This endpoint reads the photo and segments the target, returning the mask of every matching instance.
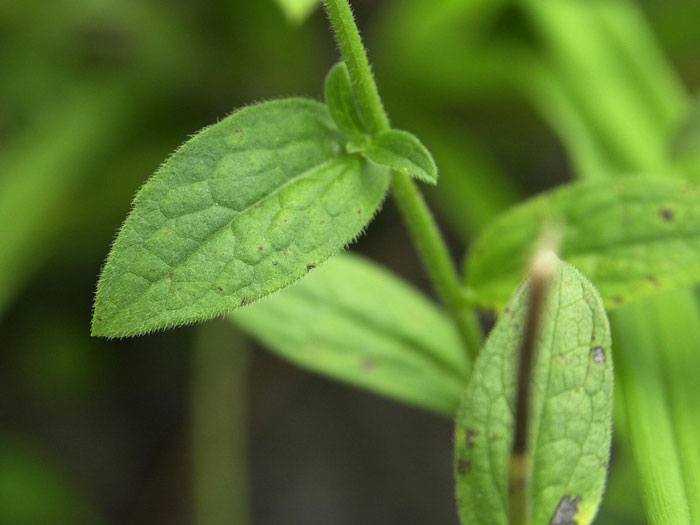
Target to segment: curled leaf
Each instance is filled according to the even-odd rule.
[[[595,289],[578,271],[565,263],[559,263],[544,304],[538,332],[532,378],[527,460],[524,465],[528,479],[530,519],[522,521],[535,524],[584,525],[591,522],[598,508],[604,488],[611,442],[613,376],[610,331],[603,305]],[[516,368],[531,292],[527,283],[518,291],[497,323],[477,361],[457,416],[455,463],[458,505],[462,522],[466,525],[506,525],[510,523],[508,513],[508,476],[515,422],[513,416],[516,398]]]

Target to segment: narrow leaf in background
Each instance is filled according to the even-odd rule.
[[[508,211],[487,228],[476,243],[467,264],[467,281],[476,293],[476,300],[484,306],[501,308],[522,275],[533,245],[545,223],[554,224],[562,228],[562,257],[574,265],[596,285],[609,309],[643,297],[687,286],[700,281],[700,209],[697,205],[700,189],[690,183],[670,178],[626,177],[615,180],[577,183],[546,193]]]
[[[613,373],[609,324],[600,297],[591,284],[576,269],[561,262],[556,269],[545,306],[536,346],[529,428],[529,458],[527,475],[530,479],[530,523],[587,524],[593,520],[602,497],[608,465],[611,435],[613,399]],[[457,416],[455,461],[458,505],[462,524],[508,525],[508,473],[514,426],[513,416],[516,385],[516,367],[531,291],[527,283],[517,293],[497,323],[477,361]]]
[[[90,84],[82,87],[64,100],[64,106],[45,112],[40,126],[10,142],[0,154],[2,173],[0,180],[0,302],[0,316],[31,273],[49,257],[59,230],[75,213],[72,198],[84,180],[90,177],[86,170],[92,160],[107,151],[116,143],[132,110],[133,103],[125,97],[126,89],[121,85]],[[93,150],[86,153],[86,144]]]
[[[195,136],[175,153],[137,195],[133,209],[116,240],[99,283],[93,319],[93,335],[116,337],[128,336],[212,318],[249,303],[290,284],[353,241],[376,214],[388,189],[389,173],[356,156],[344,154],[342,138],[323,104],[302,98],[269,102],[243,109]]]
[[[659,327],[647,303],[629,305],[613,313],[611,317],[616,345],[616,355],[619,363],[617,381],[626,412],[629,442],[645,499],[645,510],[650,523],[654,525],[667,525],[691,523],[689,507],[681,466],[681,456],[677,446],[663,373],[655,332]]]
[[[367,389],[398,400],[452,417],[455,413],[469,373],[468,361],[462,347],[459,335],[447,315],[417,291],[374,263],[356,256],[341,255],[329,261],[302,281],[272,297],[230,314],[231,319],[276,354],[312,371]]]

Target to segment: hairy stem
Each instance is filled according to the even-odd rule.
[[[481,346],[483,336],[476,315],[463,296],[457,271],[437,224],[419,189],[409,176],[393,173],[393,195],[424,266],[439,298],[447,308],[455,321],[471,355],[475,356]],[[324,4],[343,58],[348,68],[358,102],[369,129],[375,133],[390,129],[389,119],[383,106],[355,20],[348,0],[326,0]]]

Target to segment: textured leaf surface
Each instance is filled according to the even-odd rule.
[[[363,122],[355,100],[349,72],[345,63],[341,62],[335,65],[328,73],[325,83],[325,99],[331,115],[341,132],[354,142],[355,147],[360,148],[365,141],[369,140],[367,127]]]
[[[426,147],[413,135],[407,132],[398,130],[390,130],[373,137],[371,144],[363,151],[363,155],[371,161],[422,181],[432,184],[437,184],[438,171],[435,162]]]
[[[320,0],[276,0],[279,5],[289,20],[295,23],[300,23],[304,21],[322,1]]]
[[[280,289],[306,274],[309,268],[324,261],[357,237],[379,208],[389,185],[388,173],[355,156],[342,153],[342,140],[324,105],[305,99],[289,99],[265,103],[242,110],[200,133],[180,148],[141,190],[111,252],[98,287],[93,323],[93,334],[105,336],[127,336],[214,317]]]
[[[620,180],[573,184],[533,199],[504,214],[487,229],[477,242],[467,264],[467,281],[476,293],[477,301],[486,307],[502,307],[522,276],[534,242],[546,224],[562,226],[563,236],[561,250],[563,257],[593,281],[609,308],[649,295],[695,283],[700,279],[700,192],[697,186],[670,178],[628,177]]]
[[[533,373],[531,416],[529,427],[531,502],[533,524],[582,525],[592,521],[602,496],[607,470],[611,433],[613,373],[610,349],[610,331],[602,302],[592,285],[576,270],[562,262],[556,271],[542,318]],[[457,496],[462,524],[504,525],[508,523],[508,468],[513,436],[517,360],[529,298],[528,284],[521,288],[497,323],[475,365],[471,380],[458,413],[456,429],[456,462]]]
[[[401,401],[451,416],[455,414],[462,393],[467,381],[468,365],[459,336],[446,315],[418,292],[375,264],[355,256],[341,255],[329,261],[302,281],[276,295],[231,314],[233,320],[278,355],[303,367]]]

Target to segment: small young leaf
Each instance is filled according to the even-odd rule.
[[[592,285],[576,270],[565,263],[559,263],[545,303],[536,344],[536,359],[533,369],[530,410],[527,473],[529,480],[530,524],[587,524],[592,521],[602,497],[607,469],[611,436],[613,374],[609,326],[601,300]],[[527,283],[520,289],[498,321],[475,365],[471,379],[458,413],[456,428],[456,461],[457,497],[462,524],[508,525],[508,475],[514,428],[513,415],[516,391],[516,365],[530,298],[530,290]]]
[[[339,62],[329,72],[325,81],[325,99],[331,115],[341,132],[358,147],[369,141],[367,126],[363,123],[361,115],[357,108],[350,77],[347,67],[344,62]]]
[[[278,4],[290,21],[297,24],[302,23],[313,11],[321,2],[321,0],[276,0]]]
[[[424,145],[413,135],[407,132],[398,130],[390,130],[380,134],[373,138],[369,146],[362,152],[365,157],[375,163],[431,184],[437,184],[438,171],[433,157]]]
[[[278,294],[231,314],[231,319],[278,355],[310,370],[390,397],[452,417],[455,413],[468,376],[469,366],[457,332],[447,316],[418,292],[375,264],[356,256],[342,255],[334,258],[300,282]]]
[[[627,177],[612,181],[575,183],[534,198],[504,214],[488,228],[477,241],[467,263],[467,283],[474,289],[477,302],[486,307],[501,308],[521,277],[534,242],[546,223],[561,226],[563,235],[561,249],[563,258],[581,270],[597,287],[609,308],[646,296],[700,282],[700,208],[697,204],[700,193],[699,187],[671,178]]]
[[[285,287],[306,274],[308,267],[319,264],[354,240],[376,213],[388,189],[389,174],[356,156],[343,153],[342,139],[324,105],[304,98],[267,102],[237,112],[186,142],[141,190],[109,256],[98,287],[93,322],[93,335],[115,337],[128,336],[215,317]]]

